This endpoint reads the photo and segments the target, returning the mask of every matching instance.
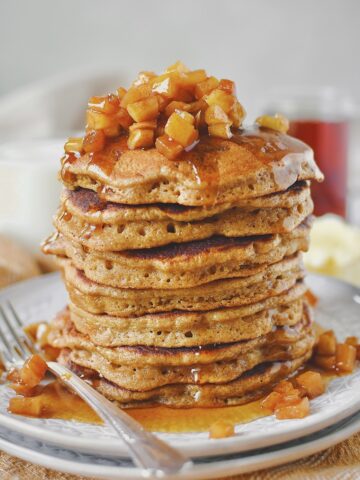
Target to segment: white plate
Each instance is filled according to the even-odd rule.
[[[272,415],[246,424],[236,425],[236,436],[221,440],[209,440],[207,432],[175,434],[159,434],[159,436],[193,457],[216,455],[247,451],[254,448],[260,448],[295,439],[323,429],[351,415],[360,409],[360,368],[352,374],[334,379],[330,384],[326,393],[311,402],[311,415],[301,420],[277,421]],[[117,439],[110,427],[93,425],[69,421],[27,418],[13,415],[7,412],[8,401],[13,392],[3,384],[0,388],[0,425],[62,448],[73,449],[82,452],[111,456],[127,456],[127,448]],[[324,277],[309,275],[308,282],[315,294],[319,295],[320,301],[317,311],[318,321],[326,328],[333,328],[340,339],[350,335],[360,335],[360,292],[346,283]],[[21,283],[0,292],[0,301],[11,300],[25,323],[48,320],[66,303],[66,293],[58,274],[52,274]]]
[[[358,413],[327,428],[311,435],[283,444],[262,449],[258,449],[245,453],[238,453],[233,455],[203,458],[197,459],[193,468],[175,475],[161,477],[165,480],[208,480],[268,468],[287,463],[318,452],[344,440],[360,430],[360,411]],[[118,459],[89,455],[48,445],[42,442],[0,427],[0,449],[10,454],[31,462],[54,470],[96,478],[116,480],[140,480],[144,478],[139,470],[127,459]]]

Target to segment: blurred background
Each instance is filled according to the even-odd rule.
[[[38,244],[51,230],[51,216],[56,208],[60,189],[56,176],[64,140],[84,127],[84,113],[88,97],[109,92],[121,85],[128,85],[140,70],[162,71],[168,65],[179,59],[191,68],[204,68],[213,75],[236,80],[239,99],[248,112],[247,122],[251,123],[260,113],[281,111],[292,120],[290,132],[312,145],[328,180],[315,193],[318,214],[333,212],[354,225],[360,224],[360,64],[357,57],[360,44],[360,2],[356,0],[303,0],[299,2],[292,0],[180,0],[62,0],[58,2],[42,0],[1,0],[0,8],[0,234],[16,240],[34,254],[38,251]],[[355,255],[349,257],[338,251],[344,238],[349,239],[348,227],[335,216],[320,229],[320,236],[333,238],[332,251],[341,258],[335,262],[351,262],[360,256],[360,237],[355,235],[351,248]],[[328,253],[322,262],[329,262]]]

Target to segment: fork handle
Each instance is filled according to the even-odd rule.
[[[147,431],[136,421],[113,403],[108,400],[87,383],[66,367],[55,362],[47,362],[49,370],[67,386],[76,393],[103,419],[105,423],[110,424],[127,446],[131,454],[132,459],[137,466],[146,470],[143,475],[147,476],[152,475],[158,477],[168,474],[175,473],[186,466],[191,466],[192,462],[178,451],[174,449],[151,433]]]

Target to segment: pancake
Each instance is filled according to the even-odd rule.
[[[297,237],[295,232],[288,236],[258,237],[253,239],[248,237],[226,239],[222,237],[214,237],[207,241],[181,245],[179,249],[173,244],[167,249],[157,253],[152,250],[144,251],[134,251],[134,255],[127,252],[108,252],[84,251],[80,245],[70,242],[62,237],[56,240],[51,240],[45,249],[59,256],[59,263],[63,265],[62,257],[69,257],[76,268],[83,271],[88,279],[101,284],[116,287],[124,287],[130,289],[169,289],[190,287],[225,278],[245,277],[263,271],[267,265],[275,263],[287,256],[292,256],[295,252],[307,250],[309,239],[307,231],[303,231],[304,235]]]
[[[65,283],[72,303],[91,313],[127,316],[138,316],[147,313],[170,312],[174,310],[194,311],[201,310],[212,310],[217,308],[237,306],[252,303],[252,299],[259,299],[259,289],[265,295],[273,295],[273,291],[278,293],[286,289],[294,287],[299,294],[303,294],[305,289],[304,284],[295,282],[303,276],[299,258],[293,257],[272,265],[253,275],[237,279],[219,280],[199,287],[183,289],[156,289],[123,289],[106,286],[93,282],[85,277],[82,271],[75,269],[70,260],[62,260]]]
[[[240,208],[236,207],[203,220],[191,222],[184,222],[160,220],[141,220],[133,222],[128,221],[118,224],[100,224],[88,223],[78,216],[70,214],[64,207],[60,208],[54,220],[54,224],[57,230],[66,237],[83,245],[87,248],[99,251],[113,251],[156,247],[168,244],[173,242],[180,243],[208,238],[214,235],[222,235],[226,237],[234,237],[283,233],[290,232],[304,221],[313,212],[313,204],[309,189],[302,201],[289,208],[278,207],[270,209],[258,208],[254,209]]]
[[[177,347],[207,345],[213,343],[228,343],[253,338],[264,334],[272,329],[274,325],[291,325],[297,323],[301,317],[303,308],[301,300],[297,300],[292,303],[272,309],[267,309],[245,317],[239,317],[237,308],[214,310],[210,311],[188,312],[176,311],[168,313],[150,314],[138,317],[123,317],[91,314],[70,303],[70,317],[76,328],[80,332],[88,335],[93,343],[103,346],[143,345],[165,347]]]
[[[68,188],[82,187],[98,192],[101,199],[112,202],[127,204],[160,203],[173,203],[192,206],[202,206],[235,201],[240,198],[256,197],[285,190],[297,181],[315,179],[322,182],[323,176],[314,161],[313,152],[310,147],[298,140],[273,130],[255,127],[235,132],[231,140],[226,140],[204,136],[195,148],[189,152],[185,152],[175,161],[169,160],[153,148],[145,150],[128,150],[125,136],[113,142],[109,142],[102,152],[95,154],[85,154],[79,157],[67,155],[62,159],[61,179]]]
[[[261,397],[274,385],[299,369],[310,358],[312,351],[312,345],[304,355],[293,360],[265,363],[255,367],[231,382],[220,384],[212,384],[208,383],[203,385],[193,384],[173,384],[142,392],[136,392],[122,388],[103,378],[99,378],[96,372],[77,365],[71,362],[65,350],[59,358],[60,363],[65,364],[78,374],[84,377],[93,379],[93,386],[107,398],[118,403],[121,408],[148,406],[161,404],[176,408],[207,407],[213,407],[237,405],[246,403]]]
[[[260,337],[252,342],[252,348],[242,355],[231,361],[218,362],[206,365],[176,366],[161,366],[157,367],[145,365],[136,367],[110,362],[102,355],[95,351],[76,349],[71,350],[69,358],[73,363],[96,371],[101,376],[113,383],[128,390],[137,391],[146,391],[169,384],[188,383],[193,383],[202,385],[208,383],[224,383],[232,381],[247,371],[262,363],[267,362],[291,360],[303,356],[313,344],[313,338],[310,334],[311,328],[301,322],[293,327],[279,328],[264,338]]]
[[[99,197],[95,191],[81,188],[74,190],[64,189],[61,195],[61,204],[64,210],[70,214],[80,218],[84,221],[93,224],[117,224],[141,221],[167,221],[186,222],[202,220],[234,208],[256,209],[261,208],[291,208],[303,202],[308,196],[310,187],[309,182],[300,181],[290,186],[287,190],[268,195],[243,199],[239,198],[233,202],[199,207],[185,206],[177,204],[169,204],[129,205],[103,201]]]
[[[275,263],[299,251],[304,251],[308,250],[310,228],[312,221],[310,217],[304,222],[291,232],[287,234],[250,237],[235,237],[229,238],[216,236],[209,239],[181,244],[173,244],[155,249],[136,250],[117,252],[101,252],[85,249],[79,244],[58,235],[50,237],[43,248],[47,253],[69,257],[77,268],[83,271],[89,280],[109,286],[139,289],[149,288],[154,289],[167,289],[191,287],[224,278],[242,277],[263,271],[267,264]]]
[[[218,363],[231,362],[250,353],[257,348],[272,347],[276,348],[279,344],[288,345],[306,336],[313,321],[310,308],[305,301],[301,310],[301,314],[288,319],[288,323],[279,317],[280,322],[251,339],[245,339],[240,341],[227,343],[216,343],[199,346],[170,348],[154,347],[139,345],[132,347],[125,346],[119,347],[103,347],[92,342],[89,336],[78,331],[70,319],[69,310],[65,309],[59,313],[51,324],[48,334],[49,344],[59,349],[66,349],[79,351],[84,350],[94,353],[114,365],[142,368],[143,367],[177,367],[184,366],[188,367],[193,365],[202,366],[207,365],[211,367]]]

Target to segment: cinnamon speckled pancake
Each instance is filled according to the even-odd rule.
[[[195,292],[191,292],[188,288],[184,294],[178,288],[172,292],[168,290],[163,291],[141,290],[121,289],[98,284],[87,279],[82,272],[73,267],[68,260],[64,267],[64,275],[66,286],[71,300],[74,304],[91,313],[100,314],[118,315],[126,317],[148,313],[169,312],[173,310],[195,311],[201,309],[211,310],[228,305],[229,301],[229,291],[225,291],[226,299],[220,295],[209,297],[203,290],[197,297]],[[263,288],[263,281],[256,282],[250,287],[244,279],[243,282],[236,282],[238,301],[241,305],[241,297],[255,293],[257,288]],[[306,287],[302,282],[293,282],[290,278],[286,278],[286,285],[290,280],[292,295],[302,295]],[[266,275],[266,267],[258,276],[263,272],[268,280],[275,277]],[[236,303],[236,299],[230,299],[230,303]],[[208,287],[205,292],[210,292]],[[232,281],[227,283],[231,285]]]
[[[45,251],[62,257],[67,256],[79,270],[83,271],[88,279],[101,284],[110,286],[140,289],[148,288],[167,289],[190,287],[213,281],[218,279],[251,275],[264,270],[268,264],[276,263],[285,257],[293,255],[296,251],[307,251],[312,220],[308,219],[291,232],[287,234],[250,237],[235,237],[229,238],[216,236],[206,240],[196,241],[179,244],[172,244],[154,249],[135,250],[118,252],[101,252],[85,249],[78,242],[73,242],[61,236],[49,240],[44,247]]]
[[[238,199],[234,202],[201,207],[185,206],[177,204],[157,204],[129,205],[103,201],[99,197],[97,193],[91,190],[80,188],[76,190],[64,189],[61,195],[61,203],[63,210],[91,224],[120,224],[125,222],[150,221],[166,221],[187,222],[205,219],[234,208],[243,208],[248,210],[262,208],[268,209],[273,208],[292,208],[307,199],[310,187],[309,182],[305,181],[300,181],[290,186],[287,190],[259,197],[254,197],[242,199]]]
[[[232,208],[216,215],[202,220],[191,222],[183,222],[163,220],[147,220],[129,221],[118,224],[111,223],[91,224],[84,221],[82,217],[70,214],[64,207],[60,208],[54,220],[54,224],[57,230],[66,237],[83,245],[87,248],[99,251],[113,251],[156,247],[168,244],[173,242],[180,243],[208,238],[214,235],[222,235],[226,237],[235,237],[284,233],[290,232],[304,221],[313,211],[313,203],[308,189],[302,201],[289,208],[275,207],[270,209],[256,208]]]
[[[270,296],[273,292],[278,293],[283,288],[292,288],[301,295],[304,291],[305,287],[303,283],[296,283],[302,276],[302,269],[297,258],[289,258],[267,267],[251,276],[225,280],[220,280],[194,288],[174,289],[140,289],[116,288],[99,284],[87,279],[83,272],[75,268],[69,260],[61,261],[63,268],[65,283],[72,303],[89,312],[96,314],[104,314],[124,316],[142,315],[146,313],[168,312],[174,310],[194,311],[199,310],[211,310],[216,308],[238,306],[251,302],[255,298],[259,299],[259,291]]]
[[[217,384],[206,383],[202,385],[198,384],[172,384],[141,392],[137,392],[125,389],[103,378],[99,378],[93,370],[73,364],[68,357],[68,352],[64,351],[59,360],[62,363],[66,364],[77,373],[89,378],[95,378],[93,384],[97,390],[111,400],[118,402],[121,408],[139,407],[160,404],[178,408],[203,407],[226,406],[243,404],[259,398],[269,391],[273,385],[287,377],[301,367],[310,358],[312,351],[312,344],[308,351],[302,356],[292,360],[277,362],[263,363],[246,372],[230,382]]]
[[[248,353],[256,347],[275,345],[280,342],[284,343],[290,343],[301,338],[302,333],[313,323],[312,312],[306,300],[302,298],[300,302],[292,302],[286,305],[263,309],[258,317],[254,315],[244,315],[243,320],[243,339],[225,343],[211,343],[199,346],[177,347],[158,347],[141,345],[129,346],[105,347],[93,342],[88,334],[79,332],[75,327],[70,318],[70,313],[68,307],[59,313],[51,323],[48,334],[49,344],[60,349],[67,348],[71,350],[85,350],[99,354],[112,364],[119,365],[126,365],[130,367],[157,366],[175,366],[204,365],[233,360]],[[266,316],[269,320],[266,326],[262,321]]]
[[[169,160],[155,149],[129,151],[126,145],[126,136],[108,144],[100,154],[86,154],[80,157],[64,157],[61,174],[64,184],[69,188],[81,187],[97,191],[101,199],[126,204],[174,203],[185,205],[200,206],[220,203],[233,202],[240,198],[256,197],[285,190],[297,181],[315,179],[320,181],[324,178],[314,162],[313,152],[309,147],[300,141],[270,129],[255,127],[237,132],[230,141],[204,136],[196,147],[191,152],[185,152],[175,161]]]
[[[83,367],[92,369],[111,382],[123,388],[134,391],[146,391],[169,384],[186,383],[204,384],[209,383],[223,383],[231,381],[237,378],[243,373],[264,362],[283,361],[301,357],[312,347],[314,340],[311,334],[311,327],[300,322],[296,326],[277,329],[269,334],[251,341],[252,345],[245,353],[230,361],[217,362],[205,365],[175,366],[149,366],[145,364],[137,367],[111,362],[94,349],[72,349],[69,357],[72,362]]]

